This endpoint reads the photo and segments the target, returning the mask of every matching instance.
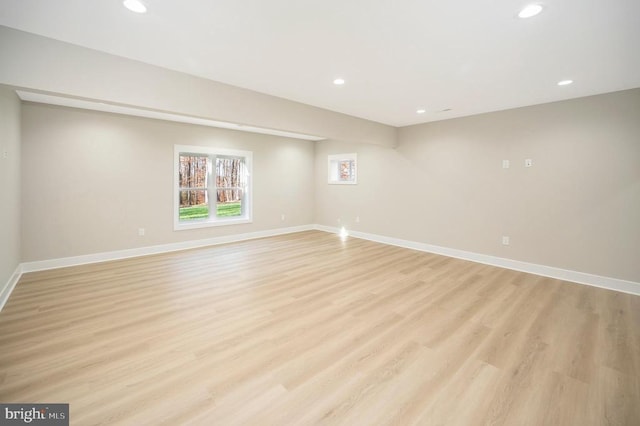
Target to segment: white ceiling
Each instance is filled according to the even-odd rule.
[[[640,87],[640,0],[548,0],[536,2],[546,6],[540,15],[526,20],[517,18],[518,11],[530,1],[518,0],[144,0],[149,12],[140,16],[123,8],[121,0],[0,0],[0,25],[6,26],[179,71],[391,125],[400,126]],[[560,87],[555,84],[561,79],[574,79],[574,85]],[[334,86],[331,81],[339,76],[346,80],[345,86]],[[418,107],[426,109],[426,114],[415,114]]]

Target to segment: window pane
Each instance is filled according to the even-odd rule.
[[[343,160],[339,162],[339,181],[353,181],[355,176],[355,160]]]
[[[217,200],[216,213],[218,217],[223,217],[242,216],[242,189],[238,188],[232,189],[217,189]]]
[[[208,176],[207,169],[207,164],[208,156],[180,155],[179,166],[179,182],[180,188],[206,188]]]
[[[189,220],[201,219],[209,217],[209,210],[207,190],[180,190],[180,198],[179,217],[180,221]]]
[[[234,157],[216,157],[216,178],[217,196],[216,215],[220,217],[242,216],[242,203],[246,177],[245,166],[242,158]]]

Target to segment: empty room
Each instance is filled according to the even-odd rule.
[[[1,0],[0,5],[0,425],[580,425],[640,425],[640,2],[634,1],[337,1]]]

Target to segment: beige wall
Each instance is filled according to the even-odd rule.
[[[20,102],[14,92],[0,85],[0,207],[0,293],[4,286],[10,279],[20,262],[20,157],[21,153],[20,144]]]
[[[640,89],[408,127],[398,129],[398,145],[395,149],[373,144],[334,141],[312,142],[28,103],[22,105],[23,207],[22,261],[35,261],[314,223],[331,226],[346,225],[349,229],[603,276],[640,282]],[[254,224],[174,232],[172,226],[173,143],[207,145],[254,150],[255,183]],[[358,152],[360,184],[340,186],[326,184],[326,158],[328,154]],[[511,238],[510,246],[500,244],[503,234]],[[534,160],[531,168],[523,167],[526,157]],[[511,168],[502,169],[503,159],[511,160]],[[139,227],[146,228],[146,237],[136,235]],[[288,220],[280,222],[282,212]]]
[[[11,58],[0,65],[0,83],[38,91],[44,91],[67,96],[84,98],[222,121],[301,133],[347,141],[373,143],[392,147],[395,141],[395,131],[393,127],[331,111],[169,70],[5,27],[0,26],[0,58]]]
[[[35,261],[237,234],[313,223],[314,196],[313,191],[313,142],[169,122],[29,103],[23,103],[22,110],[23,188],[22,261]],[[198,145],[249,150],[253,152],[254,198],[253,223],[173,232],[173,144]],[[138,228],[145,228],[146,236],[138,237]],[[287,220],[280,221],[283,212]]]
[[[640,282],[640,89],[627,91],[408,127],[399,129],[397,149],[360,144],[343,144],[327,141],[316,144],[316,222],[337,227],[339,218],[349,229],[604,276]],[[357,151],[359,167],[358,186],[326,185],[326,155]],[[511,243],[508,247],[501,244],[502,235],[510,236]],[[509,159],[512,167],[502,170],[502,159]],[[533,159],[533,168],[524,168],[525,158]],[[359,214],[361,223],[354,223]]]

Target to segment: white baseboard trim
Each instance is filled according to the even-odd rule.
[[[196,248],[274,236],[311,230],[315,229],[314,225],[299,226],[273,229],[261,231],[195,240],[129,249],[98,253],[78,256],[22,263],[22,273],[39,271],[51,269],[117,260]]]
[[[569,270],[487,255],[407,240],[355,231],[349,231],[349,235],[353,237],[391,245],[422,251],[475,262],[533,274],[602,288],[636,295],[640,295],[640,283]],[[340,228],[319,225],[315,225],[315,229],[332,233],[340,233]]]
[[[23,265],[19,264],[10,278],[5,284],[0,291],[0,312],[8,300],[10,295],[12,292],[23,273],[22,266]]]
[[[0,291],[0,312],[4,306],[23,273],[96,263],[143,256],[215,245],[242,241],[306,231],[315,230],[315,225],[303,225],[294,227],[280,228],[255,232],[217,237],[205,239],[151,246],[85,255],[47,260],[26,262],[20,263],[12,276]]]
[[[196,240],[130,249],[39,261],[25,262],[18,265],[13,275],[0,291],[0,312],[4,306],[23,273],[123,259],[222,244],[312,230],[317,230],[338,234],[341,229],[333,227],[315,224],[275,229]],[[372,241],[446,256],[534,274],[636,295],[640,295],[640,283],[536,264],[444,247],[379,235],[355,231],[349,231],[350,236]]]

